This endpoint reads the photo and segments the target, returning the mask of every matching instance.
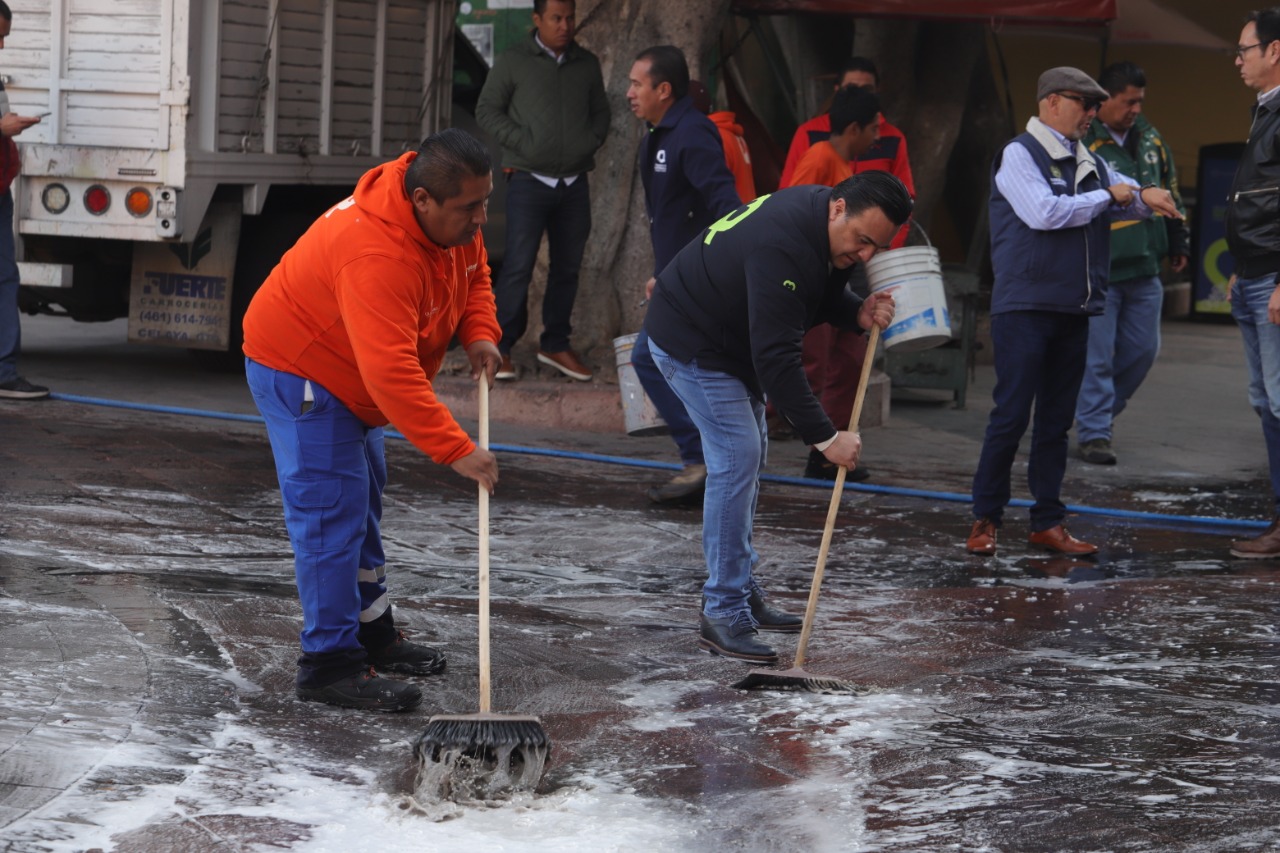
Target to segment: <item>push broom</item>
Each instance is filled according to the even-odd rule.
[[[489,590],[489,494],[483,484],[478,489],[479,577],[478,583],[479,661],[479,712],[474,714],[433,716],[415,743],[414,751],[422,771],[418,788],[431,787],[444,797],[470,793],[494,794],[504,790],[533,790],[542,776],[551,743],[536,716],[491,713],[490,681]],[[478,388],[479,447],[489,448],[489,389],[487,376],[482,372]],[[423,777],[429,778],[429,785],[423,786]]]
[[[819,594],[848,468],[842,465],[838,469],[829,506],[797,650],[791,668],[781,671],[754,669],[732,686],[738,689],[796,689],[819,693],[860,693],[862,688],[851,682],[809,673],[803,669],[808,644],[814,624]],[[849,431],[856,431],[865,399],[871,369],[880,335],[880,326],[872,324],[849,426]]]

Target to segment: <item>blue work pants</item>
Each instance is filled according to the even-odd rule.
[[[295,578],[303,613],[298,686],[321,686],[357,672],[366,666],[366,648],[380,650],[395,640],[385,584],[385,558],[380,536],[381,498],[387,477],[382,428],[369,428],[320,384],[246,359],[246,375],[253,397],[265,420],[277,470],[286,524],[295,555]],[[306,401],[308,385],[313,402]]]

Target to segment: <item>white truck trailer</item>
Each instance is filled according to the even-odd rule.
[[[233,363],[240,344],[240,320],[251,296],[279,257],[320,213],[348,194],[363,171],[397,156],[449,122],[455,0],[10,0],[14,24],[0,59],[13,112],[48,116],[19,136],[22,170],[14,188],[22,308],[94,321],[129,316],[129,340],[224,352]]]

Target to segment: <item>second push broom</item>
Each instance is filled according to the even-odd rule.
[[[732,686],[738,689],[795,689],[824,693],[858,693],[863,689],[851,682],[826,676],[811,674],[803,669],[808,643],[813,629],[820,590],[848,468],[842,465],[838,469],[829,506],[797,650],[791,668],[781,671],[754,669]],[[856,431],[865,399],[872,365],[880,336],[880,326],[872,324],[849,426],[849,431]]]

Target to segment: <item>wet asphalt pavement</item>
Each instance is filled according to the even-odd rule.
[[[408,715],[369,715],[298,702],[291,694],[300,619],[267,439],[259,426],[56,401],[0,406],[0,839],[6,850],[341,850],[342,823],[359,829],[359,849],[916,851],[1157,850],[1280,850],[1280,684],[1277,680],[1280,563],[1232,561],[1225,544],[1251,529],[1085,514],[1070,519],[1072,533],[1103,545],[1097,560],[1054,558],[1025,549],[1025,510],[1011,510],[997,558],[982,560],[963,553],[968,508],[958,503],[851,489],[842,504],[806,670],[864,684],[862,697],[731,690],[748,666],[699,653],[694,630],[702,571],[697,512],[649,507],[642,493],[661,471],[507,452],[492,510],[494,709],[539,715],[553,742],[551,765],[535,798],[498,807],[413,807],[410,745],[432,713],[475,710],[475,490],[401,442],[388,442],[390,476],[383,527],[396,614],[415,639],[447,649],[448,672],[421,681],[427,701]],[[1132,511],[1257,520],[1266,490],[1260,427],[1243,400],[1243,369],[1233,328],[1172,324],[1160,364],[1116,432],[1121,465],[1103,470],[1072,462],[1064,495],[1070,503]],[[199,374],[176,357],[86,341],[43,348],[29,331],[27,375],[62,392],[251,413],[240,379]],[[965,493],[989,400],[990,369],[978,369],[967,412],[926,400],[895,402],[890,426],[865,433],[872,484]],[[802,611],[828,505],[824,489],[770,482],[763,490],[755,539],[761,579],[776,603]],[[669,461],[667,442],[495,425],[494,442]],[[798,475],[806,449],[786,440],[771,446],[771,472]],[[786,664],[795,638],[776,637]]]

